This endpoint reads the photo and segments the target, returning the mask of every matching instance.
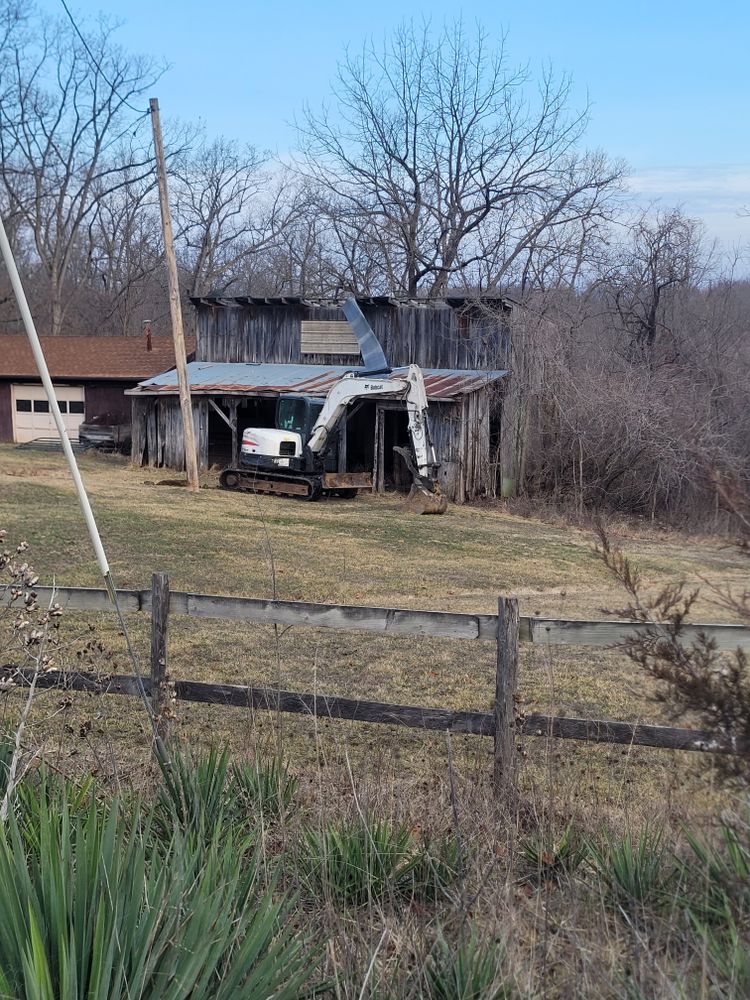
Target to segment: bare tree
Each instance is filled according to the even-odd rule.
[[[268,157],[252,146],[239,147],[236,143],[219,138],[182,158],[175,171],[174,196],[174,210],[178,226],[177,242],[180,246],[181,266],[189,275],[190,295],[202,295],[230,280],[243,259],[257,248],[258,235],[256,223],[258,203],[268,179],[262,172]],[[259,242],[264,242],[266,234],[262,233]]]
[[[144,319],[157,319],[152,301],[154,284],[163,293],[161,311],[168,312],[164,287],[162,234],[158,206],[155,202],[153,178],[149,178],[133,180],[121,188],[99,197],[96,211],[87,236],[91,260],[87,301],[78,312],[87,311],[90,318],[82,323],[82,328],[90,327],[93,318],[99,332],[127,335],[139,330]]]
[[[704,228],[701,222],[684,215],[679,208],[664,212],[642,212],[631,226],[629,240],[615,250],[612,271],[608,283],[616,312],[628,339],[627,346],[629,357],[642,356],[652,363],[657,344],[671,349],[672,357],[677,346],[675,325],[670,322],[668,307],[675,300],[669,294],[678,288],[698,284],[705,278],[711,253],[704,244]]]
[[[151,154],[142,129],[145,118],[145,95],[159,75],[150,60],[126,56],[113,42],[111,28],[103,22],[83,40],[68,23],[38,18],[33,32],[27,32],[22,22],[13,21],[5,43],[4,92],[0,107],[0,174],[7,206],[22,222],[48,284],[50,332],[60,333],[66,312],[79,287],[87,281],[91,271],[93,222],[102,199],[146,177],[152,170]],[[142,119],[134,112],[144,106]]]
[[[519,274],[530,250],[541,247],[550,231],[605,216],[610,210],[610,196],[622,175],[622,166],[598,154],[581,153],[578,148],[586,127],[588,113],[569,110],[570,82],[545,71],[535,101],[528,98],[529,71],[509,69],[503,42],[496,52],[488,52],[486,35],[480,28],[471,38],[458,23],[434,38],[427,27],[402,26],[381,52],[370,43],[358,57],[348,57],[338,71],[334,110],[306,111],[299,133],[303,152],[302,173],[321,191],[321,200],[335,224],[343,280],[361,288],[367,275],[378,273],[381,290],[441,294],[454,282],[495,287]],[[346,258],[346,247],[359,246],[358,259]]]

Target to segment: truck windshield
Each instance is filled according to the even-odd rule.
[[[307,406],[307,401],[302,398],[283,398],[278,401],[277,418],[277,428],[305,435],[305,422]]]

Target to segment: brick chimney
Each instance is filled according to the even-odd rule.
[[[145,338],[145,348],[147,352],[151,352],[153,350],[152,339],[152,326],[150,320],[143,320],[143,331]]]

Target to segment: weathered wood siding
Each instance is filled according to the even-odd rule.
[[[414,363],[426,368],[490,369],[504,367],[506,361],[507,331],[501,314],[494,315],[476,307],[453,308],[446,305],[372,305],[363,304],[361,308],[382,346],[390,364],[396,366]],[[345,322],[345,316],[338,307],[285,304],[249,305],[199,302],[196,306],[198,338],[196,357],[200,361],[331,364],[352,365],[352,354],[301,354],[302,321]]]
[[[490,472],[490,395],[485,389],[467,395],[452,403],[431,402],[429,412],[430,428],[436,452],[441,463],[440,478],[441,488],[447,497],[457,503],[475,499],[491,491]]]
[[[487,392],[481,391],[471,394],[456,402],[432,402],[429,410],[430,428],[437,454],[441,463],[440,482],[443,492],[452,502],[463,502],[483,495],[490,487],[488,480],[489,458],[489,417]],[[133,432],[132,457],[135,464],[184,470],[184,443],[182,419],[178,397],[166,396],[159,398],[133,398]],[[209,405],[206,398],[193,400],[193,406],[199,467],[204,471],[209,465]],[[372,473],[377,479],[377,467]]]
[[[149,397],[143,398],[133,397],[132,430],[132,459],[135,464],[156,467],[166,467],[181,471],[185,470],[183,421],[178,397],[169,396],[159,398]],[[206,470],[208,463],[208,400],[193,398],[193,414],[199,469]]]

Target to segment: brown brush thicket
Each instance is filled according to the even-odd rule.
[[[688,589],[684,583],[670,584],[650,594],[638,568],[617,545],[613,544],[602,524],[597,522],[599,541],[596,551],[607,568],[629,596],[627,606],[616,609],[615,614],[643,625],[639,633],[622,643],[622,650],[639,669],[657,682],[655,697],[675,719],[697,723],[715,736],[717,746],[728,752],[717,756],[712,763],[718,774],[746,789],[750,783],[750,673],[747,654],[741,647],[731,652],[720,650],[715,641],[705,634],[689,640],[684,629],[699,594],[699,589]],[[715,605],[731,612],[744,623],[750,623],[750,591],[710,587]],[[726,499],[745,517],[739,503],[748,503],[730,484],[723,483]],[[747,537],[737,543],[744,552],[747,548]]]

